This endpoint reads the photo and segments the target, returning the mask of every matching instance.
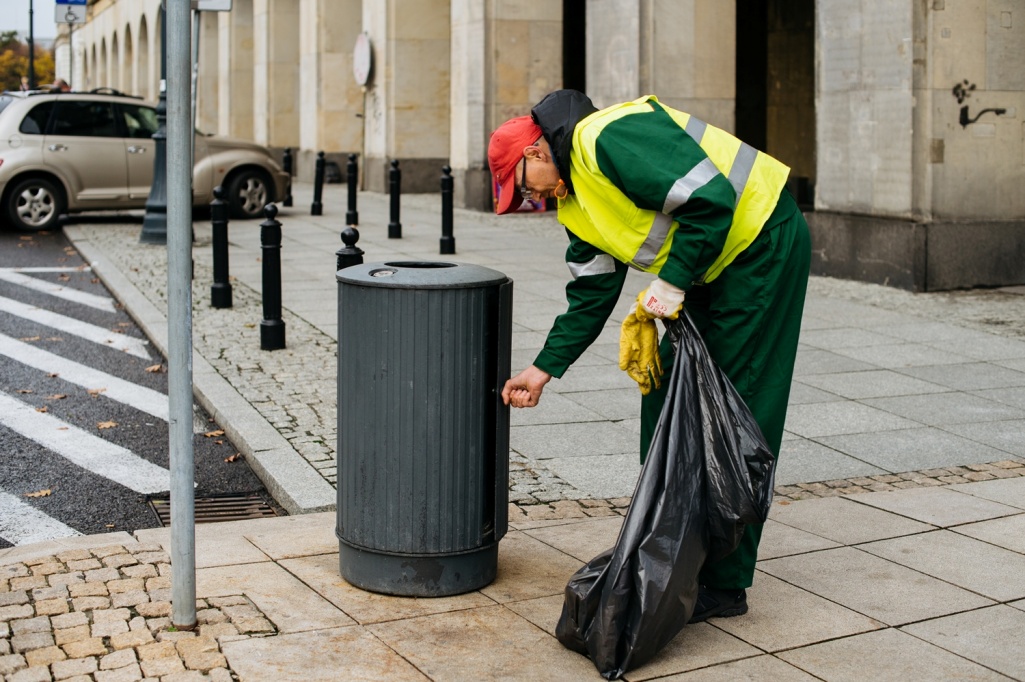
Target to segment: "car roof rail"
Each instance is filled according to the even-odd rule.
[[[107,87],[99,87],[88,91],[88,94],[98,94],[123,97],[134,99],[143,99],[141,96],[130,95],[113,88]]]

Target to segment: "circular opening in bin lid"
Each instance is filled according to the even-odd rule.
[[[411,289],[475,288],[502,284],[509,281],[507,276],[493,269],[471,264],[440,261],[412,261],[394,261],[359,264],[337,271],[336,280],[341,285]]]
[[[426,269],[433,268],[448,268],[455,267],[456,264],[444,262],[418,261],[404,261],[402,262],[386,262],[385,265],[389,267],[402,268],[422,268]]]

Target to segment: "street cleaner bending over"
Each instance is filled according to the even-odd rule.
[[[639,335],[647,320],[676,318],[684,303],[712,356],[750,408],[775,456],[779,455],[810,266],[810,243],[807,224],[785,184],[790,168],[722,130],[662,104],[653,95],[597,110],[587,96],[571,89],[550,93],[526,115],[506,121],[491,136],[488,153],[490,170],[499,187],[496,214],[515,211],[523,200],[557,199],[559,220],[570,236],[566,259],[573,278],[567,285],[568,310],[557,318],[533,364],[504,384],[503,401],[516,407],[536,407],[547,382],[563,375],[597,337],[617,304],[629,266],[654,276],[623,326],[619,365],[638,382],[641,392],[641,460],[645,458],[666,395],[659,379],[673,363],[673,349],[666,334],[658,348],[652,336]],[[761,525],[749,525],[736,552],[701,569],[699,594],[692,622],[744,614],[748,611],[746,589],[752,585]]]

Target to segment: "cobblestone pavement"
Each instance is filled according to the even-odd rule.
[[[277,634],[274,625],[242,594],[197,600],[198,627],[193,631],[177,631],[171,624],[170,558],[159,544],[137,543],[75,550],[0,566],[0,675],[8,682],[134,682],[142,679],[151,682],[228,682],[234,678],[221,651],[219,643]]]

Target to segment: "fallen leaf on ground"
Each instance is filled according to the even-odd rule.
[[[24,494],[25,497],[35,498],[42,497],[50,496],[52,491],[49,489],[43,489],[41,490]]]
[[[16,393],[21,394],[30,394],[34,392],[32,389],[17,389]]]
[[[48,376],[50,378],[55,378],[59,377],[59,373],[48,373],[47,377]]]
[[[224,459],[225,463],[232,463],[242,458],[243,456],[241,452],[236,452],[235,454]]]
[[[217,440],[213,442],[218,445],[224,444],[223,443],[224,441],[222,440]]]
[[[94,278],[91,278],[90,282],[94,284],[98,284],[100,282],[99,278]]]
[[[105,527],[108,528],[114,528],[117,526],[114,524],[105,524]]]
[[[69,430],[69,427],[65,426],[61,427],[58,427],[57,430]]]
[[[210,437],[215,437],[224,435],[224,431],[222,430],[215,430],[205,433],[204,432],[204,436],[209,438]]]
[[[145,371],[149,373],[159,373],[163,371],[163,367],[162,364],[157,364],[145,368]]]
[[[47,340],[50,341],[63,341],[63,338],[61,337],[48,337]]]
[[[47,413],[48,411],[48,407],[44,406],[36,408],[36,411],[42,413]]]
[[[23,241],[32,241],[33,237],[31,236],[22,236],[18,238]]]
[[[120,327],[131,327],[133,323],[129,322],[119,322],[118,325]]]
[[[120,334],[124,334],[126,332],[122,329],[115,328],[110,330],[114,333]]]
[[[70,276],[66,274],[61,274],[56,278],[60,281],[61,281],[65,282],[70,280]]]
[[[66,257],[62,257],[57,259],[57,262],[62,263],[66,262],[68,260]]]
[[[104,421],[97,423],[97,428],[101,430],[113,428],[119,425],[114,421]]]
[[[253,323],[246,323],[243,325],[247,328],[255,328],[257,324]]]
[[[99,395],[107,390],[106,388],[97,388],[95,389],[87,389],[88,394],[94,397]]]
[[[19,340],[23,341],[28,342],[38,341],[42,338],[39,336],[36,336],[32,337],[24,337]]]
[[[65,394],[54,394],[53,395],[47,396],[47,398],[45,399],[52,400],[61,400],[66,398],[68,396]]]

